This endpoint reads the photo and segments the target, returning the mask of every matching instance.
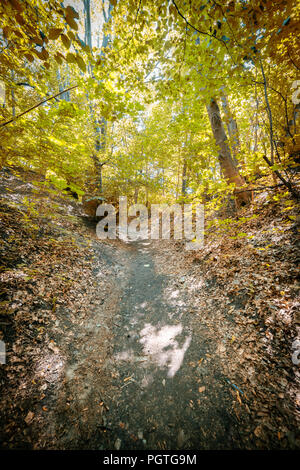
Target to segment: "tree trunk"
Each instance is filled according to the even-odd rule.
[[[139,187],[138,189],[137,185],[134,190],[134,203],[137,204],[138,202]]]
[[[218,158],[222,172],[228,183],[234,183],[238,189],[239,188],[245,185],[245,180],[240,174],[238,169],[232,157],[227,137],[225,131],[223,123],[221,118],[219,106],[215,100],[212,98],[210,102],[207,106],[207,110],[213,134],[217,145],[219,149],[219,153]],[[235,199],[238,206],[244,205],[250,202],[251,196],[249,191],[236,191]]]
[[[183,162],[182,179],[182,188],[181,193],[183,197],[186,195],[187,177],[187,164],[186,159],[185,157]]]
[[[93,159],[97,176],[97,186],[96,186],[99,193],[102,194],[103,190],[102,175],[102,169],[103,165],[99,160],[96,154],[94,152],[92,155],[92,159]]]
[[[103,142],[101,132],[101,128],[98,121],[94,115],[94,110],[92,104],[90,104],[90,109],[94,123],[95,131],[95,154],[93,151],[92,158],[94,162],[97,178],[97,189],[101,195],[103,189],[102,186],[102,167],[101,163],[98,158],[97,153],[99,150],[103,148]],[[90,0],[84,0],[84,16],[85,32],[84,39],[85,37],[85,42],[90,48],[92,51],[92,40],[91,25],[91,21]],[[92,69],[89,63],[89,73],[92,74]]]
[[[92,49],[91,29],[91,24],[90,5],[90,0],[84,0],[85,24],[85,43]]]
[[[237,166],[238,166],[238,162],[237,162],[236,158],[240,150],[240,143],[239,139],[237,123],[232,114],[226,94],[223,94],[221,98],[223,111],[224,111],[228,133],[230,140],[232,152],[232,155],[233,159]]]
[[[94,106],[90,105],[91,114],[94,121],[95,135],[95,153],[92,154],[92,158],[94,162],[98,178],[98,184],[97,186],[101,194],[103,192],[102,173],[102,165],[98,158],[96,154],[100,151],[104,151],[106,146],[107,122],[103,116],[100,120],[96,118],[93,107]],[[84,0],[85,28],[85,42],[90,48],[92,51],[92,43],[91,20],[91,4],[90,0]],[[108,11],[107,15],[103,5],[104,24],[111,18],[112,5],[109,3]],[[109,36],[104,34],[102,44],[102,48],[107,47]],[[89,66],[89,71],[92,75],[92,68],[93,67]],[[99,34],[98,36],[98,44],[99,42]],[[103,53],[101,50],[101,56]],[[104,30],[104,25],[102,29]]]

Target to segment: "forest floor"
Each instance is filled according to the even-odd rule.
[[[94,226],[83,214],[80,204],[44,185],[44,180],[33,173],[10,169],[0,172],[1,248],[1,295],[0,338],[6,343],[7,357],[6,364],[0,364],[1,410],[1,448],[8,449],[293,449],[300,447],[299,426],[300,403],[299,388],[299,367],[292,363],[292,343],[300,334],[299,303],[297,277],[297,229],[285,198],[275,204],[262,195],[250,213],[244,213],[243,231],[248,237],[237,237],[238,227],[231,228],[222,236],[211,236],[201,251],[187,252],[181,242],[140,240],[136,242],[98,241]]]

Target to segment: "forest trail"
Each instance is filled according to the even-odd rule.
[[[212,341],[211,332],[198,322],[194,331],[191,320],[194,308],[191,298],[187,298],[185,286],[192,284],[187,275],[183,278],[159,273],[156,269],[156,242],[140,240],[135,242],[121,243],[116,250],[109,245],[101,246],[101,255],[116,273],[116,279],[109,297],[104,301],[95,300],[92,315],[78,326],[70,324],[65,316],[62,320],[68,329],[67,335],[55,338],[63,357],[61,373],[56,374],[55,364],[49,360],[49,370],[45,367],[45,376],[48,386],[44,403],[48,410],[46,423],[38,419],[34,426],[38,443],[37,448],[86,449],[229,449],[250,447],[245,423],[241,425],[234,412],[230,390],[216,352],[218,341]],[[96,263],[94,269],[95,277],[99,279],[99,268]]]
[[[263,1],[161,0],[86,0],[82,1],[2,0],[0,8],[0,450],[96,450],[100,451],[163,450],[300,450],[300,293],[299,275],[300,126],[299,1]],[[156,232],[157,215],[170,240],[126,240],[135,230]],[[203,238],[203,244],[185,245],[194,227],[197,233],[193,241]],[[100,225],[107,228],[105,240],[101,235]]]
[[[166,276],[156,272],[152,244],[148,239],[129,243],[122,261],[123,267],[127,272],[120,278],[123,285],[122,294],[115,314],[112,356],[106,366],[111,368],[113,380],[112,389],[106,391],[106,400],[105,431],[106,445],[94,439],[89,445],[95,448],[121,449],[227,449],[247,447],[247,442],[242,441],[237,418],[233,413],[231,397],[225,377],[214,355],[217,345],[212,343],[205,330],[194,332],[189,322],[189,313],[195,308],[186,298],[183,287],[184,279],[179,279],[175,276]]]

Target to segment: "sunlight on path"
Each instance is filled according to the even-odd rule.
[[[174,339],[182,333],[182,325],[167,325],[159,329],[150,324],[146,324],[145,328],[141,332],[141,337],[140,342],[143,346],[145,355],[150,354],[152,359],[160,368],[167,367],[168,369],[168,377],[173,377],[180,368],[184,358],[185,353],[190,345],[191,340],[191,336],[188,336],[185,340],[183,345],[180,349],[178,342]]]

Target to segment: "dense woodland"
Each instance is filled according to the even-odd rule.
[[[300,152],[300,81],[299,40],[300,4],[295,0],[76,0],[70,1],[2,0],[0,6],[0,128],[2,248],[1,340],[5,341],[9,360],[0,368],[4,396],[1,435],[4,448],[188,449],[203,448],[292,449],[299,447],[299,360],[290,360],[299,339],[297,253]],[[160,292],[159,276],[173,277],[174,288],[187,288],[182,305],[195,305],[183,313],[201,343],[210,345],[204,354],[186,338],[180,351],[193,351],[188,367],[201,368],[213,355],[209,347],[225,335],[218,347],[219,362],[207,372],[213,384],[216,376],[225,376],[221,389],[229,388],[230,399],[224,397],[224,411],[215,416],[213,403],[222,401],[218,394],[197,400],[189,396],[190,410],[208,418],[200,426],[217,431],[197,432],[197,415],[185,422],[186,412],[181,411],[164,435],[149,411],[136,415],[125,403],[139,401],[139,396],[128,392],[140,372],[109,372],[113,329],[122,327],[107,299],[130,312],[139,304],[121,289],[123,278],[129,280],[131,292],[143,292],[148,303]],[[205,240],[204,249],[189,255],[181,242],[153,243],[154,272],[144,280],[135,249],[118,241],[101,243],[95,236],[95,208],[104,201],[118,206],[119,196],[127,196],[129,204],[205,204]],[[89,398],[73,384],[75,371],[62,380],[54,355],[68,363],[68,340],[55,331],[69,309],[74,315],[63,328],[66,335],[89,324],[88,307],[94,295],[108,320],[102,338],[104,367],[98,380],[94,357],[79,352],[76,360],[81,357],[91,383]],[[46,369],[54,373],[46,388],[34,375],[46,345],[53,356]],[[118,395],[109,380],[121,376],[123,397],[115,409],[109,399]],[[202,397],[210,388],[195,371],[197,393]],[[104,277],[97,278],[93,269],[97,258]],[[199,298],[193,290],[201,280],[205,289]],[[200,341],[211,327],[216,329],[210,340]],[[97,398],[97,414],[91,405],[100,387],[102,396]],[[195,320],[197,307],[203,310],[203,321]],[[172,372],[172,360],[158,363]],[[243,383],[244,369],[255,371]],[[145,410],[152,399],[155,410],[155,398],[145,397]],[[157,286],[147,299],[147,286]],[[95,337],[91,341],[95,352],[98,344]],[[222,348],[230,346],[230,358]],[[153,394],[158,397],[162,390],[155,388]],[[156,309],[165,309],[158,299]],[[188,390],[177,388],[188,398]],[[158,318],[156,327],[165,328]],[[133,429],[137,422],[144,430]],[[130,278],[135,269],[139,276]]]
[[[145,204],[158,201],[206,201],[208,210],[217,210],[227,197],[233,195],[238,207],[251,201],[251,190],[265,186],[282,187],[292,195],[297,195],[295,169],[299,163],[299,135],[296,122],[299,111],[299,70],[298,45],[299,7],[296,2],[180,2],[94,2],[79,2],[63,7],[57,2],[18,2],[1,2],[1,76],[4,98],[1,109],[1,164],[14,163],[38,172],[59,188],[67,186],[81,195],[85,193],[101,194],[108,200],[114,200],[122,193]]]

